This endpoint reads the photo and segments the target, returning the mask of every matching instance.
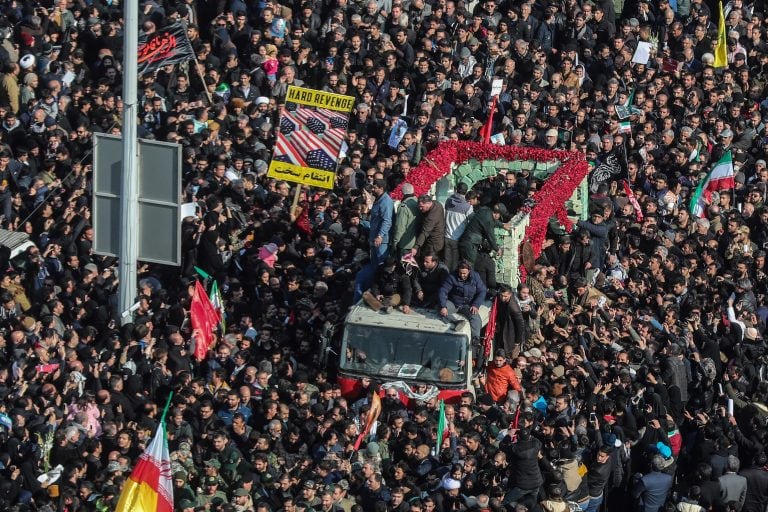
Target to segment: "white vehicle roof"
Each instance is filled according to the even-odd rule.
[[[453,330],[454,324],[440,317],[437,310],[417,309],[411,309],[410,313],[406,314],[396,309],[391,313],[375,312],[362,301],[351,309],[346,318],[346,323],[352,324],[408,330],[450,334],[457,332]],[[488,322],[490,310],[490,303],[485,303],[480,308],[480,315],[484,326]],[[468,321],[458,333],[465,334],[468,341],[470,338],[470,327]]]
[[[29,236],[27,233],[23,232],[0,229],[0,245],[4,246],[11,250],[10,259],[12,259],[26,251],[30,247],[35,246],[34,242],[31,241]]]

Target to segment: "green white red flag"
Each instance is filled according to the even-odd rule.
[[[370,408],[366,416],[365,423],[363,429],[356,439],[354,446],[354,450],[358,451],[363,441],[371,432],[382,410],[382,404],[378,392],[374,391],[371,399]]]
[[[123,488],[115,512],[173,512],[174,508],[173,488],[171,467],[164,416],[151,442],[139,459],[130,476],[126,481]]]
[[[731,151],[729,150],[723,154],[719,161],[715,163],[708,175],[701,181],[691,198],[689,208],[691,214],[698,217],[703,217],[712,192],[720,190],[733,189],[735,184],[733,163]]]
[[[218,285],[217,281],[214,280],[209,294],[209,298],[214,308],[218,314],[220,319],[220,324],[222,329],[222,333],[226,332],[225,314],[224,303],[222,295]]]

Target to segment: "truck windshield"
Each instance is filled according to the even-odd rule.
[[[437,384],[459,384],[465,382],[466,361],[467,355],[465,338],[460,335],[444,334],[360,325],[349,324],[346,329],[342,354],[341,369],[394,380],[412,380],[433,382]]]

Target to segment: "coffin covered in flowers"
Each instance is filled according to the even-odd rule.
[[[406,181],[412,184],[416,195],[431,193],[436,194],[439,200],[445,198],[457,182],[463,181],[471,187],[475,183],[499,173],[527,167],[532,171],[540,170],[548,176],[541,187],[511,221],[512,227],[508,233],[501,232],[497,234],[504,249],[503,261],[497,261],[499,281],[516,285],[518,280],[519,247],[524,242],[530,242],[535,256],[540,254],[545,240],[550,219],[554,217],[569,232],[573,227],[567,211],[574,202],[580,202],[578,214],[583,218],[587,213],[585,180],[589,172],[589,166],[582,153],[560,150],[550,150],[532,147],[506,146],[465,141],[446,141],[428,153],[408,175]],[[392,192],[393,199],[401,199],[402,193],[400,187]]]

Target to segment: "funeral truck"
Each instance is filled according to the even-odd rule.
[[[483,364],[474,353],[482,354],[482,351],[473,351],[469,322],[458,325],[441,317],[436,310],[413,309],[407,314],[396,309],[388,314],[374,311],[362,301],[351,309],[346,318],[341,344],[338,381],[345,396],[354,395],[361,379],[368,378],[379,383],[402,381],[412,386],[420,385],[437,388],[443,396],[457,396],[466,390],[473,391],[472,379]],[[490,302],[480,307],[480,315],[485,326],[489,318]]]
[[[473,379],[486,363],[483,358],[474,355],[468,321],[456,331],[453,324],[440,317],[438,311],[412,310],[408,315],[396,310],[389,314],[373,311],[362,301],[350,310],[345,321],[338,356],[338,381],[345,396],[356,397],[362,388],[361,380],[368,379],[379,384],[395,383],[400,390],[406,387],[417,390],[418,396],[435,396],[435,390],[439,398],[455,399],[465,391],[474,392]],[[511,220],[507,229],[497,228],[495,235],[502,252],[495,257],[497,282],[516,287],[519,281],[519,264],[531,213],[527,210],[520,212]],[[466,163],[455,167],[454,171],[434,184],[431,193],[443,204],[453,191],[456,183],[463,182],[470,188],[487,174],[497,174],[501,165],[507,172],[521,172],[527,163],[518,161],[504,162],[496,161],[488,168],[477,169],[477,163]],[[581,183],[575,184],[572,196],[566,203],[566,209],[576,218],[586,219],[588,212],[588,183],[586,177]],[[557,170],[558,161],[534,163],[529,170],[534,177],[545,179]],[[488,323],[491,303],[487,303],[479,310],[484,326]],[[333,350],[328,348],[330,337],[323,342],[323,355]]]

